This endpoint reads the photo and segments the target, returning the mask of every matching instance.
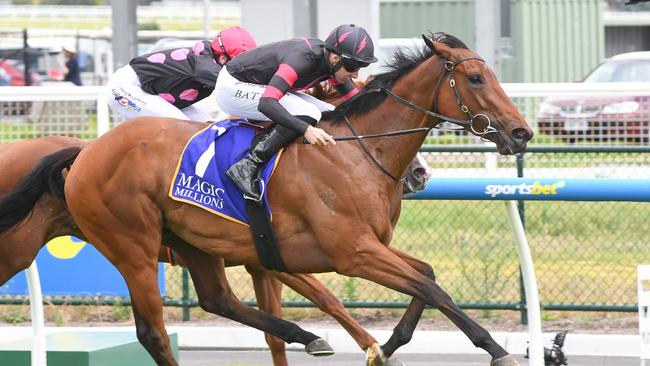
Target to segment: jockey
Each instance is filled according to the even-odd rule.
[[[257,174],[262,164],[297,137],[303,135],[309,143],[319,145],[336,144],[330,135],[314,125],[320,120],[322,111],[332,110],[333,106],[300,91],[312,87],[327,79],[344,99],[348,99],[358,92],[351,79],[357,77],[359,69],[377,61],[372,40],[363,28],[350,24],[336,27],[324,41],[311,38],[299,38],[267,44],[240,55],[220,71],[216,87],[216,98],[220,108],[226,113],[254,120],[270,120],[276,122],[275,126],[254,140],[247,156],[227,169],[227,174],[239,188],[246,198],[259,201],[261,196],[256,183]]]
[[[224,64],[237,55],[255,47],[256,43],[249,32],[239,26],[223,29],[212,41],[199,41],[191,48],[178,48],[155,52],[134,58],[126,65],[116,71],[109,80],[107,100],[112,110],[128,119],[140,116],[159,116],[200,121],[210,120],[209,116],[198,108],[192,105],[210,95],[214,90],[217,77]]]

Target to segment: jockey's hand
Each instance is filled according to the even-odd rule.
[[[306,131],[304,135],[305,139],[311,144],[316,145],[335,145],[336,141],[328,133],[321,129],[313,126],[309,126]]]

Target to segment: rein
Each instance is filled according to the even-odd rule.
[[[456,83],[454,77],[455,66],[465,61],[474,59],[482,62],[486,62],[480,58],[475,56],[464,58],[454,61],[445,60],[443,66],[444,70],[440,75],[436,83],[434,94],[434,112],[428,109],[417,105],[399,96],[389,89],[383,88],[372,90],[357,94],[353,99],[372,92],[379,92],[391,97],[403,105],[409,108],[435,118],[441,120],[463,127],[469,128],[471,132],[483,138],[487,134],[497,132],[496,128],[491,126],[491,122],[488,116],[482,113],[476,114],[472,114],[468,107],[464,104],[456,87]],[[370,150],[362,140],[371,138],[397,136],[402,135],[423,132],[427,133],[436,126],[425,128],[418,128],[399,130],[376,134],[360,135],[355,130],[346,114],[344,108],[343,113],[344,120],[353,134],[352,136],[337,136],[333,137],[335,141],[344,141],[357,140],[364,151],[381,171],[397,182],[403,181],[405,177],[399,178],[389,172],[372,154]],[[441,81],[447,74],[449,77],[449,84],[455,95],[457,104],[463,113],[467,115],[468,119],[464,120],[452,118],[438,113],[437,101],[441,86]],[[474,127],[474,122],[477,117],[482,117],[488,122],[483,131],[477,131]]]

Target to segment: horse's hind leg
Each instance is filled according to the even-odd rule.
[[[246,269],[252,277],[257,303],[259,309],[276,317],[281,318],[281,299],[282,283],[277,280],[267,271],[249,266],[246,266]],[[286,355],[285,344],[282,340],[268,333],[265,333],[265,340],[271,352],[274,366],[288,366],[288,360]]]
[[[120,265],[118,269],[126,281],[129,288],[138,339],[158,365],[178,366],[173,355],[168,336],[165,330],[162,315],[162,300],[157,281],[157,261],[149,259],[146,263],[139,261],[133,263]]]
[[[162,300],[157,280],[158,267],[157,260],[162,238],[162,217],[153,207],[143,203],[139,204],[130,201],[119,205],[122,209],[119,216],[112,212],[106,205],[98,204],[83,205],[87,202],[74,195],[67,196],[70,210],[79,227],[86,237],[121,273],[129,289],[136,326],[137,338],[158,365],[171,366],[178,366],[174,358],[168,336],[164,326]],[[118,199],[114,198],[112,203],[117,203]]]
[[[377,342],[375,338],[365,331],[350,315],[345,309],[342,303],[319,281],[313,276],[308,274],[292,273],[286,273],[272,272],[273,276],[318,306],[320,310],[330,315],[341,324],[344,328],[355,340],[361,349],[365,350]]]
[[[226,279],[224,261],[220,258],[209,255],[186,243],[177,237],[172,241],[171,235],[169,239],[165,237],[165,243],[171,243],[172,247],[179,252],[186,263],[199,298],[199,303],[202,308],[207,311],[272,334],[282,339],[288,343],[300,343],[306,346],[306,352],[315,356],[326,356],[334,353],[330,346],[322,339],[313,334],[302,329],[295,324],[275,317],[247,306],[239,301],[233,293]]]
[[[367,365],[377,366],[397,364],[403,364],[397,359],[388,360],[382,349],[378,344],[376,339],[367,332],[345,309],[343,305],[320,281],[310,274],[292,273],[266,272],[270,273],[285,284],[318,306],[320,310],[332,316],[352,337],[356,341],[360,348],[366,352],[366,361]]]

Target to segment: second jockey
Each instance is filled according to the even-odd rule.
[[[213,93],[219,72],[230,59],[256,46],[256,42],[247,30],[236,26],[222,30],[212,41],[197,41],[192,48],[175,48],[147,54],[134,58],[130,63],[117,70],[109,80],[107,101],[113,111],[128,119],[143,116],[158,116],[199,121],[206,121],[210,119],[209,115],[192,105]]]

